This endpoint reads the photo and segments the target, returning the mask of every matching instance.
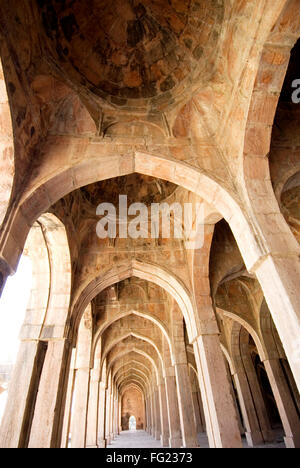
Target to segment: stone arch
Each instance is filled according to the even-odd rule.
[[[140,370],[134,369],[134,372],[124,371],[121,372],[117,375],[116,373],[115,378],[115,382],[117,386],[118,387],[123,381],[125,377],[122,376],[125,376],[129,377],[134,376],[138,377],[145,383],[145,387],[149,387],[150,386],[150,382],[146,375],[144,374],[142,374]]]
[[[126,387],[120,391],[120,395],[122,396],[124,392],[125,390],[126,392],[126,389],[131,387],[131,386],[141,392],[142,396],[143,394],[143,393],[139,387],[135,385],[130,383],[128,386],[129,387]]]
[[[56,138],[48,148],[50,160],[55,155],[62,153],[62,159],[71,157],[75,153],[82,154],[83,159],[72,166],[58,168],[47,174],[41,182],[33,184],[31,189],[23,198],[10,226],[10,234],[14,239],[18,250],[22,251],[29,227],[42,213],[48,210],[50,206],[69,193],[83,186],[103,180],[136,173],[163,179],[178,185],[200,196],[219,213],[223,216],[230,225],[246,263],[250,266],[256,262],[257,258],[265,253],[263,246],[258,244],[255,236],[256,232],[244,213],[236,197],[228,191],[211,177],[186,163],[167,156],[162,157],[150,153],[133,151],[130,155],[118,155],[114,154],[107,156],[99,155],[99,145],[92,143],[87,139],[83,142],[71,138],[68,145],[65,138],[61,143]],[[16,262],[9,255],[6,235],[4,234],[0,240],[0,251],[2,256],[10,266],[13,271]],[[21,234],[15,233],[20,224],[25,227]]]
[[[3,71],[1,59],[0,57],[0,156],[1,154],[0,163],[0,229],[3,222],[8,208],[11,197],[13,186],[15,169],[14,158],[14,150],[13,133],[12,122],[9,103]]]
[[[151,339],[146,336],[133,332],[129,332],[131,333],[127,333],[124,335],[120,336],[113,341],[104,352],[102,356],[102,363],[103,363],[111,350],[118,344],[126,339],[126,338],[133,337],[141,341],[145,341],[151,345],[155,350],[158,356],[161,367],[164,374],[164,364],[161,353],[158,348],[155,342]]]
[[[143,318],[155,324],[161,331],[165,337],[168,343],[170,350],[170,354],[173,363],[174,357],[173,346],[167,329],[164,323],[157,318],[148,313],[134,310],[122,312],[115,316],[110,320],[104,323],[97,331],[95,335],[93,343],[92,358],[93,363],[93,358],[96,347],[99,340],[106,329],[112,324],[128,316],[135,315]]]
[[[122,354],[121,358],[128,354],[132,353],[133,352],[137,354],[145,357],[150,363],[155,373],[157,385],[159,382],[159,372],[156,364],[152,357],[145,352],[139,349],[134,347],[130,347],[126,352]],[[107,375],[108,377],[112,366],[114,362],[120,359],[120,356],[116,356],[112,360],[107,367]],[[107,381],[107,377],[103,380]]]
[[[73,308],[73,320],[78,323],[82,313],[88,303],[101,292],[108,287],[123,280],[133,276],[149,281],[156,284],[164,289],[174,298],[183,314],[187,327],[189,339],[192,341],[198,336],[198,326],[197,322],[198,318],[194,313],[194,309],[192,300],[186,288],[181,281],[164,269],[156,265],[151,265],[133,260],[115,267],[107,272],[102,276],[97,277],[91,282],[85,286],[75,300]]]
[[[141,382],[138,377],[131,376],[129,377],[124,379],[124,380],[119,386],[120,391],[122,391],[122,388],[126,387],[129,384],[134,382],[135,383],[140,386],[143,391],[142,392],[143,395],[146,394],[147,387],[143,385],[145,384],[144,383],[141,379]]]
[[[148,367],[143,363],[141,361],[133,360],[135,359],[131,359],[125,363],[122,362],[120,366],[115,369],[114,370],[112,375],[114,379],[116,377],[119,371],[120,371],[127,366],[137,365],[145,369],[150,373],[150,371]],[[139,371],[144,374],[147,378],[149,381],[149,375],[148,375],[143,371],[140,368]]]
[[[21,339],[31,338],[42,339],[59,338],[64,337],[69,307],[71,288],[71,264],[69,246],[66,232],[63,223],[53,214],[48,213],[41,216],[35,224],[29,234],[25,247],[25,251],[32,260],[33,272],[33,282],[30,299],[27,310],[22,332]]]
[[[217,308],[217,310],[222,316],[222,314],[226,316],[234,321],[239,323],[239,324],[245,328],[252,337],[258,350],[261,360],[264,361],[267,359],[267,356],[265,348],[261,341],[261,340],[258,334],[250,324],[236,314],[233,313],[219,308]]]

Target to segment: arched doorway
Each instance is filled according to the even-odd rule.
[[[137,427],[136,418],[133,416],[132,415],[129,419],[129,430],[132,431],[136,431]]]

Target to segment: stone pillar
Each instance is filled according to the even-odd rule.
[[[83,369],[77,369],[75,376],[74,397],[73,412],[71,422],[71,448],[85,448],[86,446],[87,415],[88,407],[88,398],[90,379],[90,368],[85,368]]]
[[[202,225],[205,238],[205,242],[202,247],[194,251],[190,264],[190,274],[193,281],[193,288],[195,303],[195,326],[198,328],[190,332],[194,335],[189,337],[193,344],[199,382],[205,416],[208,439],[211,448],[241,448],[242,444],[236,411],[220,343],[218,326],[212,302],[209,275],[209,267],[210,251],[214,230],[214,225]]]
[[[296,383],[300,392],[300,306],[299,283],[300,274],[299,253],[299,246],[291,234],[289,227],[285,224],[284,226],[295,245],[295,250],[298,249],[297,255],[292,256],[291,248],[288,257],[288,247],[283,236],[282,249],[285,254],[284,258],[270,255],[257,263],[252,270],[256,275],[261,285],[264,295],[283,346]]]
[[[105,431],[106,447],[108,444],[109,446],[111,442],[110,435],[110,423],[111,403],[111,393],[110,388],[107,388],[106,391],[106,396],[105,415]]]
[[[186,362],[181,364],[175,364],[175,370],[176,376],[180,418],[181,426],[182,439],[184,448],[193,448],[199,446],[197,437],[195,420],[194,416],[192,400],[192,393],[188,367]]]
[[[105,429],[105,425],[106,403],[106,393],[105,384],[104,382],[100,382],[99,387],[99,394],[98,415],[98,439],[97,446],[100,448],[106,448]]]
[[[116,421],[116,435],[119,435],[120,434],[119,421],[119,412],[120,414],[119,407],[119,397],[117,397],[116,400],[116,419],[115,417]]]
[[[296,406],[298,409],[299,414],[300,412],[300,394],[297,388],[291,369],[287,360],[288,359],[282,358],[281,361],[282,364],[291,389]]]
[[[157,386],[156,387],[154,392],[155,408],[155,416],[156,422],[155,439],[157,440],[161,440],[161,412],[160,403],[159,390]]]
[[[61,448],[68,448],[69,442],[70,429],[71,419],[71,413],[73,397],[75,380],[76,370],[75,372],[76,356],[76,348],[73,348],[72,353],[70,369],[69,376],[67,394],[66,401],[64,418],[62,434],[62,441]]]
[[[148,396],[145,396],[145,430],[148,434],[149,426],[149,419],[148,402]]]
[[[262,435],[265,442],[274,442],[274,434],[270,423],[269,418],[262,393],[252,359],[249,352],[249,348],[248,345],[245,349],[243,346],[243,354],[242,356],[243,366],[246,373],[247,380],[255,408],[255,412],[257,416]]]
[[[180,422],[180,417],[179,412],[177,392],[176,385],[176,380],[174,375],[168,375],[165,377],[165,381],[167,400],[167,405],[169,425],[169,432],[170,436],[169,443],[170,448],[182,448],[182,440]]]
[[[285,443],[287,448],[300,448],[300,420],[285,377],[279,359],[272,359],[264,361],[265,368],[269,379],[279,412],[285,432]]]
[[[235,382],[239,400],[244,423],[246,429],[246,433],[245,433],[248,445],[252,447],[256,445],[262,444],[264,441],[263,435],[261,431],[256,411],[255,405],[253,401],[251,392],[247,378],[245,372],[234,373],[233,377]]]
[[[13,273],[10,268],[6,261],[2,258],[0,258],[0,297],[1,297],[8,277]]]
[[[198,390],[197,393],[197,399],[199,403],[199,407],[200,413],[201,422],[203,429],[204,433],[206,431],[205,418],[202,399],[201,393],[199,388]]]
[[[155,438],[156,432],[156,423],[157,423],[156,418],[156,414],[155,395],[154,390],[152,387],[151,392],[150,398],[151,404],[152,424],[151,432],[151,436]]]
[[[197,390],[193,390],[195,391],[192,391],[192,401],[194,413],[196,428],[196,430],[197,434],[205,432],[204,426],[203,423],[201,416],[201,412],[200,408],[201,402],[199,402],[199,393]]]
[[[114,431],[113,429],[114,436],[114,440],[117,437],[118,433],[118,402],[116,397],[115,395],[114,404]]]
[[[109,431],[110,435],[110,439],[111,443],[115,438],[114,433],[114,388],[113,383],[111,387],[110,404],[110,412],[109,421],[110,427]]]
[[[87,421],[86,444],[86,448],[98,448],[98,433],[97,435],[98,427],[98,414],[99,392],[99,379],[100,377],[98,368],[91,370],[90,381],[89,395],[87,417]]]
[[[245,435],[245,426],[242,419],[242,415],[240,414],[240,410],[238,404],[235,386],[232,377],[231,373],[230,368],[226,359],[225,357],[224,359],[225,365],[231,393],[235,408],[240,432],[241,435]]]
[[[21,342],[9,387],[7,402],[0,430],[0,448],[26,448],[28,444],[36,398],[47,347],[46,343],[40,342],[36,340],[26,341]]]
[[[220,345],[219,337],[216,333],[202,335],[197,338],[194,343],[194,350],[197,367],[199,382],[204,409],[206,422],[206,426],[209,442],[211,448],[241,448],[242,446],[240,433],[236,413],[228,379],[225,364]]]
[[[150,392],[147,397],[147,431],[149,435],[151,435],[152,427],[152,422],[151,409]]]
[[[163,447],[168,447],[169,445],[169,439],[170,437],[169,428],[168,411],[167,406],[166,387],[164,382],[162,382],[159,387],[160,406],[161,412],[161,443]]]
[[[87,418],[89,395],[90,378],[92,339],[91,307],[88,307],[85,312],[80,323],[78,334],[77,343],[76,362],[75,367],[76,371],[75,375],[74,392],[71,425],[71,448],[85,448],[86,443]]]
[[[121,433],[121,397],[119,393],[118,394],[118,435],[122,434]]]
[[[71,348],[69,343],[66,339],[48,341],[46,354],[43,367],[36,401],[28,447],[31,448],[60,448],[67,386],[68,378],[68,374],[71,357]]]

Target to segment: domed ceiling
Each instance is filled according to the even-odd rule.
[[[91,92],[114,106],[123,106],[127,108],[153,108],[157,105],[173,103],[185,92],[202,77],[213,60],[224,12],[222,0],[90,0],[37,0],[38,10],[45,36],[46,50],[52,55],[57,65],[74,84],[85,87]]]

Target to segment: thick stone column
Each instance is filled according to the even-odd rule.
[[[170,437],[169,428],[168,411],[167,406],[166,387],[164,382],[161,382],[159,388],[160,405],[161,415],[161,443],[163,447],[168,447],[169,445],[169,439]]]
[[[90,368],[85,368],[76,370],[74,391],[74,397],[73,412],[71,422],[71,444],[72,448],[85,448],[86,446],[87,415],[88,407],[88,401],[90,378]]]
[[[1,297],[8,277],[13,273],[10,268],[6,261],[4,259],[0,258],[0,297]]]
[[[36,398],[47,347],[46,343],[36,341],[36,339],[31,341],[25,341],[21,342],[9,387],[8,398],[0,430],[0,448],[25,448],[28,444]]]
[[[99,409],[100,399],[100,390],[101,368],[102,341],[100,338],[97,342],[96,347],[94,353],[89,353],[91,354],[90,365],[94,367],[90,372],[90,380],[88,398],[87,424],[86,439],[86,448],[98,448],[98,439],[99,421],[100,413]],[[103,370],[107,369],[106,368],[106,363],[105,361]],[[92,351],[92,343],[90,348]]]
[[[47,349],[39,385],[29,441],[28,448],[60,448],[66,395],[69,368],[71,357],[71,350],[69,341],[62,339],[48,342]]]
[[[238,395],[241,410],[246,430],[246,433],[245,433],[248,445],[251,447],[261,444],[265,441],[264,440],[260,427],[254,403],[252,397],[247,378],[245,372],[240,372],[233,375]]]
[[[183,363],[181,364],[175,364],[175,370],[176,376],[180,418],[181,426],[182,439],[184,448],[191,448],[199,446],[197,438],[195,419],[193,410],[192,397],[192,392],[188,368],[187,363]]]
[[[300,412],[300,394],[296,385],[295,380],[291,371],[291,369],[287,360],[288,359],[282,358],[281,361],[291,389],[299,414]]]
[[[109,431],[110,435],[110,439],[111,443],[115,438],[114,431],[114,394],[115,390],[113,385],[111,389],[110,402],[110,408],[109,423],[110,427]]]
[[[75,380],[76,370],[75,372],[76,356],[76,350],[77,349],[73,348],[72,353],[70,369],[69,374],[68,386],[66,400],[64,419],[63,426],[62,435],[62,439],[61,448],[68,448],[69,442],[70,429],[71,419],[71,413],[73,396]]]
[[[87,420],[86,443],[86,448],[98,448],[98,413],[99,391],[99,379],[100,377],[98,368],[91,370],[90,378],[89,395],[88,403]]]
[[[246,373],[247,380],[251,394],[255,409],[255,413],[258,419],[263,439],[266,442],[274,442],[274,434],[270,423],[269,418],[262,393],[252,359],[249,352],[249,348],[248,345],[245,349],[243,346],[244,351],[242,356],[243,366]]]
[[[149,433],[150,425],[150,418],[149,409],[149,405],[148,394],[145,398],[145,409],[146,421],[146,425],[145,429],[147,433]]]
[[[121,425],[121,397],[119,393],[118,396],[118,435],[120,435],[122,430]]]
[[[225,364],[220,345],[218,334],[206,334],[198,337],[194,343],[194,350],[198,371],[199,384],[204,408],[206,422],[206,426],[209,442],[211,448],[241,448],[242,446],[240,433],[236,413],[228,379]]]
[[[105,417],[105,431],[106,447],[108,444],[109,446],[111,442],[110,435],[110,424],[111,404],[111,393],[110,388],[107,388],[106,391],[106,399],[105,412],[106,410]]]
[[[195,391],[192,391],[192,401],[194,412],[195,419],[196,429],[197,434],[205,432],[205,427],[204,429],[203,421],[201,415],[201,411],[200,406],[202,403],[199,399],[199,393],[196,389]]]
[[[117,422],[118,418],[118,404],[116,394],[116,390],[115,393],[114,403],[113,422],[113,430],[114,440],[118,434],[118,426]]]
[[[287,253],[285,258],[269,256],[257,264],[253,269],[261,285],[263,291],[274,322],[282,343],[290,366],[299,391],[300,391],[300,306],[299,285],[300,275],[299,252],[299,246],[297,256],[288,256],[288,248],[286,244],[283,252]],[[289,236],[291,236],[288,226],[286,226]]]
[[[153,425],[152,418],[152,408],[151,404],[150,389],[149,392],[147,399],[147,403],[148,419],[148,429],[147,431],[150,436],[152,433],[152,423]]]
[[[279,412],[285,432],[285,443],[287,448],[300,448],[300,420],[285,377],[279,359],[272,359],[264,361],[265,368],[269,379]]]
[[[150,398],[151,404],[152,422],[151,435],[154,439],[156,435],[156,430],[157,424],[156,417],[157,415],[156,412],[155,395],[154,386],[151,390]]]
[[[156,387],[154,392],[155,410],[156,427],[155,434],[155,439],[157,440],[161,440],[161,412],[160,403],[159,390],[157,386]]]
[[[167,375],[165,378],[165,382],[167,399],[167,403],[169,426],[169,432],[170,436],[169,443],[170,448],[182,448],[182,441],[180,421],[177,392],[176,385],[176,379],[174,375]]]
[[[106,393],[105,384],[104,382],[100,382],[99,387],[99,394],[98,415],[98,440],[97,444],[99,448],[105,448],[106,446],[105,431],[105,425],[106,403]]]
[[[83,316],[79,327],[77,343],[76,349],[77,347],[75,370],[74,396],[73,403],[71,423],[71,444],[72,448],[85,448],[86,444],[87,418],[90,383],[91,361],[92,338],[91,310],[88,306]]]

